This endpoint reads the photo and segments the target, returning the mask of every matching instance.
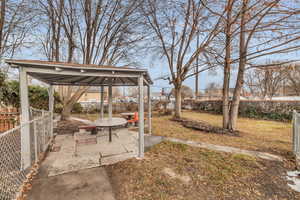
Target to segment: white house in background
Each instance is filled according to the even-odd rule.
[[[300,101],[300,96],[275,96],[277,97],[272,97],[272,100],[288,101]]]

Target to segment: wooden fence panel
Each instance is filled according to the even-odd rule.
[[[17,109],[15,108],[0,108],[0,133],[8,130],[13,128],[19,124],[20,120],[19,113]]]

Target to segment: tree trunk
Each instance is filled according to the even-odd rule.
[[[64,120],[69,119],[71,115],[71,111],[74,105],[80,98],[88,89],[90,87],[79,87],[71,97],[65,100],[63,108],[61,115],[61,119]]]
[[[72,104],[66,104],[66,106],[65,104],[61,113],[61,120],[65,120],[69,119],[71,115],[71,111],[74,104],[70,105]]]
[[[2,57],[3,49],[4,48],[2,43],[3,37],[3,32],[5,20],[6,3],[6,0],[2,0],[1,4],[0,13],[0,54]]]
[[[231,55],[231,18],[232,4],[232,0],[228,0],[227,9],[226,31],[226,47],[224,72],[223,85],[223,105],[222,109],[223,115],[223,128],[226,128],[227,130],[229,123],[229,85],[230,81]]]
[[[181,118],[181,99],[182,101],[181,96],[181,85],[177,86],[176,85],[174,89],[175,91],[175,113],[174,118]]]
[[[224,68],[224,72],[223,89],[223,105],[222,109],[223,115],[223,128],[228,128],[229,118],[229,91],[230,73],[230,64],[226,62]]]
[[[233,96],[232,104],[230,108],[230,114],[229,127],[227,127],[231,130],[235,130],[238,116],[239,105],[240,101],[240,96],[244,80],[244,73],[246,64],[246,60],[247,50],[245,43],[245,17],[247,8],[248,0],[243,0],[243,4],[242,9],[240,27],[240,38],[239,55],[240,57],[239,62],[239,66],[236,84]]]

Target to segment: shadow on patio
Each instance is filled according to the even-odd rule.
[[[112,142],[109,142],[109,135],[107,130],[98,131],[96,136],[97,144],[88,142],[77,147],[77,156],[74,155],[74,134],[79,129],[73,126],[82,125],[82,122],[73,120],[71,121],[60,121],[56,130],[59,134],[55,137],[54,145],[44,161],[41,165],[39,173],[32,183],[32,188],[27,195],[28,199],[37,200],[41,199],[46,200],[74,199],[87,200],[99,199],[108,200],[115,199],[109,179],[105,170],[101,165],[109,165],[134,157],[138,157],[138,132],[130,131],[126,128],[117,129],[113,131]],[[146,147],[160,142],[163,138],[155,136],[145,136]],[[73,133],[65,131],[64,128],[72,126]],[[65,132],[68,134],[63,134]]]

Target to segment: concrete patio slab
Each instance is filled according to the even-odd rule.
[[[85,144],[77,146],[77,153],[75,157],[74,152],[74,140],[73,136],[69,135],[60,135],[56,136],[55,141],[55,145],[60,147],[58,152],[50,152],[46,159],[50,160],[49,165],[48,176],[53,176],[70,172],[77,171],[83,169],[87,169],[100,166],[105,165],[113,164],[120,161],[137,156],[138,149],[137,136],[137,132],[129,131],[126,129],[120,129],[118,130],[114,130],[113,138],[112,142],[109,142],[108,135],[102,132],[97,136],[97,144]]]
[[[48,169],[44,169],[44,172],[40,172],[37,178],[33,180],[32,186],[32,190],[28,194],[27,199],[34,200],[60,200],[64,199],[69,200],[115,200],[112,188],[108,177],[104,168],[98,166],[97,168],[81,170],[74,172],[57,176],[49,177],[46,176],[45,172]]]

